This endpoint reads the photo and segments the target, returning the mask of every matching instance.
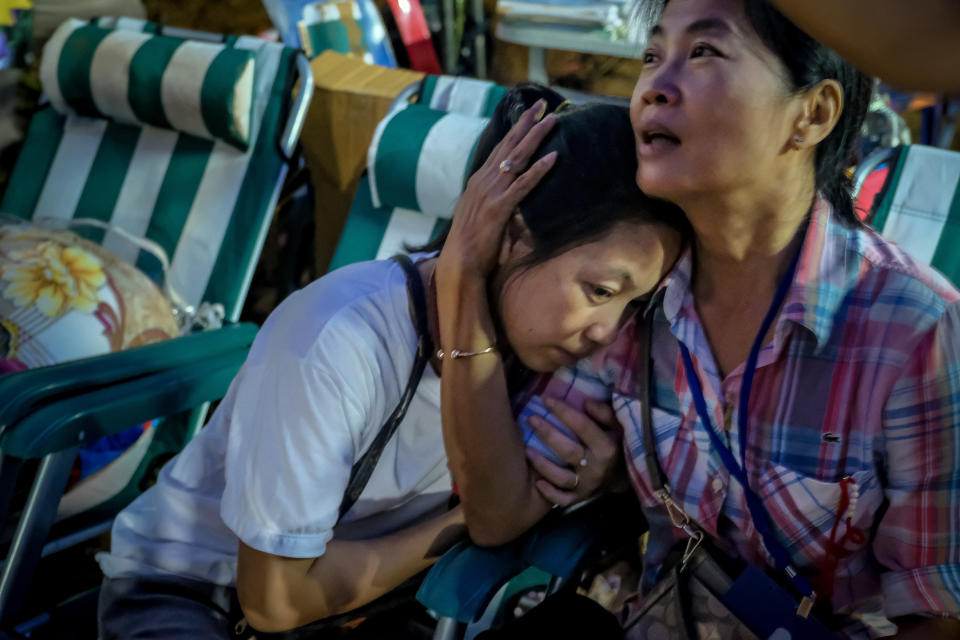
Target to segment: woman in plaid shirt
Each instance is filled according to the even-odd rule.
[[[769,569],[774,563],[747,509],[744,488],[721,458],[716,442],[728,448],[766,510],[777,542],[833,612],[828,624],[844,638],[960,638],[960,294],[941,276],[855,221],[845,171],[871,93],[869,79],[800,30],[762,0],[665,0],[644,2],[649,39],[631,108],[639,158],[638,185],[647,193],[680,204],[694,228],[694,239],[645,308],[653,317],[652,417],[658,457],[676,501],[726,552]],[[472,536],[480,543],[498,543],[519,534],[555,505],[578,501],[581,481],[608,452],[603,440],[566,438],[538,415],[543,405],[579,436],[588,422],[613,423],[609,402],[622,428],[627,470],[651,525],[643,586],[650,587],[676,535],[652,489],[644,458],[635,374],[638,355],[634,319],[601,357],[555,375],[535,396],[560,400],[531,403],[519,415],[570,467],[556,465],[532,449],[526,454],[506,397],[502,362],[493,356],[464,359],[448,366],[443,381],[444,437]],[[443,254],[440,285],[442,348],[479,350],[495,340],[485,291],[477,287],[493,258],[510,199],[468,187]],[[543,132],[528,122],[513,139],[523,141],[499,153],[521,168]],[[741,399],[745,378],[752,378],[752,390]],[[553,491],[540,477],[571,491]],[[755,342],[756,365],[747,366]]]

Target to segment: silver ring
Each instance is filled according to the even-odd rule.
[[[504,159],[499,165],[499,169],[500,173],[505,174],[510,173],[511,169],[511,163],[509,159]]]
[[[582,467],[586,467],[588,463],[587,459],[588,458],[584,457],[579,461],[579,466]]]

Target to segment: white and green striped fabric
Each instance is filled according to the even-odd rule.
[[[466,115],[490,117],[505,93],[506,88],[492,82],[469,78],[449,76],[428,76],[424,79],[419,96],[418,103],[433,109]]]
[[[428,216],[408,209],[373,206],[368,176],[364,176],[361,180],[330,265],[330,271],[346,265],[367,260],[384,259],[405,251],[405,245],[415,246],[425,244],[437,236],[448,223],[449,218]]]
[[[0,209],[27,219],[48,217],[64,219],[93,218],[158,243],[171,259],[170,283],[189,305],[203,301],[224,303],[228,321],[238,318],[288,165],[278,149],[278,137],[282,134],[297,51],[252,37],[229,38],[225,45],[253,59],[255,66],[249,148],[244,152],[222,140],[213,140],[149,124],[140,126],[75,114],[62,115],[50,107],[35,114]],[[165,36],[154,35],[156,25],[136,20],[103,18],[99,23],[119,43],[139,43],[137,51],[172,39],[173,30],[164,30]],[[159,263],[115,233],[95,232],[92,238],[152,276],[158,276]],[[91,78],[91,65],[63,64],[58,71],[58,89],[77,82],[72,73]],[[110,101],[117,93],[97,93],[96,111],[111,114],[122,108]],[[140,81],[139,70],[152,80],[157,69],[130,64],[130,86]],[[62,46],[46,50],[60,56]]]
[[[194,41],[136,30],[108,28],[74,19],[69,19],[58,27],[45,46],[40,69],[41,84],[53,107],[62,114],[111,119],[115,122],[139,126],[148,125],[189,133],[202,138],[225,140],[244,151],[249,143],[254,83],[254,53],[247,48],[230,46],[221,43]]]
[[[480,101],[485,112],[491,113],[505,90],[490,83],[464,78],[428,76],[420,90],[420,102],[402,106],[388,114],[377,126],[368,153],[367,172],[360,184],[331,264],[331,270],[357,261],[387,258],[404,250],[405,245],[415,246],[425,244],[437,236],[446,226],[464,186],[476,146],[489,118],[471,113],[447,112],[426,106],[433,104],[463,109]]]
[[[956,285],[960,286],[960,187],[960,153],[921,145],[912,145],[902,149],[885,188],[884,195],[873,217],[873,226],[915,258],[936,268]]]
[[[373,204],[377,207],[397,207],[413,210],[432,217],[450,217],[465,183],[475,147],[487,123],[487,118],[435,110],[419,104],[414,104],[388,114],[376,127],[368,153],[367,169],[371,187]]]

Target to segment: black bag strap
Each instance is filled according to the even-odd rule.
[[[405,389],[397,406],[379,431],[370,447],[353,466],[345,493],[340,506],[338,521],[352,507],[364,489],[387,444],[404,418],[430,357],[434,350],[427,319],[428,315],[425,289],[417,267],[407,255],[399,254],[391,258],[405,270],[408,293],[413,309],[418,342],[416,358]]]
[[[644,457],[654,492],[660,492],[667,484],[667,477],[660,464],[657,455],[656,442],[653,430],[652,409],[652,396],[650,388],[651,371],[653,364],[651,355],[652,349],[654,311],[650,310],[643,316],[638,324],[638,335],[639,355],[638,364],[640,368],[638,384],[639,388],[639,397],[642,403],[642,435],[644,446]]]

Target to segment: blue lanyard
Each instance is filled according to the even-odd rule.
[[[786,573],[806,601],[810,598],[809,607],[816,596],[811,585],[794,567],[787,551],[774,535],[771,529],[769,516],[760,499],[749,485],[745,468],[737,462],[733,454],[714,429],[698,377],[687,347],[680,341],[680,348],[687,380],[697,413],[704,425],[712,443],[719,453],[722,461],[729,471],[740,483],[744,489],[747,505],[754,525],[762,537],[764,545],[780,569]],[[739,401],[738,423],[740,448],[745,461],[747,438],[749,401],[758,358],[764,338],[784,301],[793,279],[800,256],[799,249],[780,282],[772,303],[751,348],[745,367]]]

